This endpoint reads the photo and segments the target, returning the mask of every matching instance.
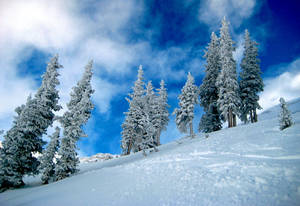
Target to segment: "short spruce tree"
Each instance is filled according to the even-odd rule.
[[[279,101],[280,101],[280,112],[279,116],[280,130],[283,130],[289,127],[293,124],[292,119],[290,112],[287,107],[287,105],[284,99],[284,98],[281,97]]]
[[[42,173],[41,179],[43,183],[44,184],[48,184],[49,180],[53,179],[55,170],[55,161],[54,163],[55,156],[57,153],[59,145],[60,129],[61,128],[57,127],[56,126],[55,131],[50,137],[50,141],[46,149],[44,150],[40,159],[41,163],[39,168]]]
[[[174,114],[176,115],[176,125],[180,132],[185,133],[189,132],[187,128],[189,127],[190,137],[194,137],[193,127],[194,111],[195,104],[199,103],[198,102],[198,88],[194,83],[194,77],[189,73],[188,72],[187,80],[184,86],[181,91],[181,93],[178,98],[179,100],[179,108],[176,108],[173,113]]]

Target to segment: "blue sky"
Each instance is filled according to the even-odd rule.
[[[300,13],[300,3],[296,0],[281,1],[277,0],[264,1],[248,0],[159,0],[126,0],[87,0],[83,1],[37,0],[19,1],[0,1],[0,96],[0,128],[6,130],[10,127],[14,113],[14,108],[24,103],[28,95],[35,92],[41,82],[40,77],[46,68],[46,64],[55,53],[60,54],[60,62],[64,67],[60,72],[60,88],[61,103],[63,107],[69,99],[69,92],[81,75],[89,59],[94,59],[94,68],[93,87],[96,91],[92,99],[96,107],[85,129],[89,137],[79,141],[80,155],[90,155],[100,152],[120,153],[121,125],[124,119],[123,113],[129,108],[125,98],[130,91],[136,78],[138,65],[143,64],[146,81],[151,80],[157,88],[161,79],[165,80],[169,94],[170,114],[177,105],[177,96],[185,82],[187,73],[191,72],[196,80],[196,84],[200,86],[204,73],[204,61],[202,57],[213,30],[218,34],[221,20],[225,15],[231,23],[231,36],[236,43],[235,60],[240,63],[243,50],[243,34],[245,29],[249,30],[251,35],[259,44],[261,64],[266,89],[261,95],[260,103],[265,109],[277,104],[280,95],[289,100],[300,96]],[[173,115],[166,131],[162,133],[161,143],[169,142],[181,136],[176,128]],[[202,114],[202,109],[196,106],[195,130]]]

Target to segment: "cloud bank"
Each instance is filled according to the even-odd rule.
[[[264,90],[260,96],[260,100],[259,103],[263,108],[265,110],[269,108],[278,104],[279,104],[279,98],[282,97],[287,101],[291,100],[300,96],[300,58],[297,59],[293,61],[293,62],[286,65],[280,65],[280,67],[275,69],[282,72],[278,75],[272,78],[266,78],[264,79],[264,83],[265,85]],[[274,70],[273,66],[270,70]],[[269,72],[273,72],[271,71],[266,71]]]

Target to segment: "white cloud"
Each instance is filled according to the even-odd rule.
[[[69,4],[67,6],[60,1],[56,0],[52,1],[40,1],[36,0],[22,1],[13,0],[11,1],[5,1],[5,7],[3,1],[0,10],[0,35],[5,38],[1,38],[1,43],[25,44],[32,45],[38,48],[44,49],[53,48],[60,48],[67,45],[67,46],[72,44],[83,30],[82,29],[78,30],[78,23],[81,19],[73,19],[77,16],[72,16],[71,11],[73,6]]]
[[[120,87],[110,83],[107,81],[103,80],[99,78],[94,78],[93,81],[93,88],[95,89],[95,93],[93,95],[93,99],[95,103],[99,106],[100,110],[101,113],[105,113],[109,111],[110,107],[110,102],[113,97],[113,96],[122,91],[122,87],[121,89]]]
[[[280,66],[282,67],[277,69],[283,71],[281,74],[275,77],[266,79],[264,80],[265,86],[264,90],[260,96],[260,100],[259,103],[263,108],[264,110],[269,108],[275,105],[279,104],[279,99],[280,97],[284,97],[286,101],[288,101],[292,99],[300,97],[300,58],[299,58],[288,65],[284,66]]]
[[[201,5],[199,11],[199,20],[205,23],[211,27],[214,28],[218,28],[223,17],[226,16],[234,27],[238,27],[242,22],[245,19],[249,18],[252,14],[254,11],[256,4],[256,0],[206,0],[201,3]]]
[[[9,126],[8,121],[11,122],[13,114],[14,108],[24,103],[29,93],[34,93],[38,86],[34,80],[33,76],[20,76],[19,72],[24,68],[18,68],[18,64],[31,57],[31,52],[35,49],[41,50],[47,54],[59,53],[61,64],[65,65],[61,71],[60,82],[61,80],[60,91],[61,101],[63,106],[69,99],[69,94],[71,89],[80,78],[86,64],[90,59],[94,59],[95,65],[93,70],[97,71],[100,64],[111,75],[128,72],[128,65],[134,61],[133,56],[136,49],[143,50],[142,44],[126,44],[126,37],[122,31],[134,13],[142,12],[142,5],[134,0],[126,1],[119,0],[113,1],[106,0],[97,2],[89,1],[90,4],[85,4],[79,1],[66,1],[54,0],[50,1],[34,0],[27,0],[26,2],[15,0],[0,2],[0,64],[1,68],[0,73],[0,95],[3,97],[0,103],[0,127],[6,130]],[[96,91],[94,98],[95,102],[99,107],[101,112],[108,111],[111,98],[119,92],[118,85],[111,84],[104,79],[96,75],[100,72],[96,72],[93,80]],[[92,8],[94,16],[85,13],[82,9],[86,9],[87,5]],[[46,68],[40,68],[44,71]]]

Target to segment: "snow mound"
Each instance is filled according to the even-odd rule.
[[[163,205],[167,206],[186,205],[227,205],[290,206],[299,205],[300,201],[300,98],[288,105],[293,117],[294,125],[280,132],[278,119],[279,109],[275,107],[259,115],[259,122],[221,130],[209,134],[208,138],[201,134],[194,138],[183,138],[168,144],[158,147],[159,152],[148,152],[146,157],[139,153],[103,161],[80,163],[80,173],[63,180],[47,185],[41,185],[39,177],[28,177],[24,188],[6,191],[0,194],[0,205],[7,206],[20,205],[24,206],[81,205],[134,205]]]
[[[108,153],[98,153],[90,157],[81,157],[80,159],[80,163],[99,162],[101,162],[107,160],[114,159],[120,157],[120,155],[115,155]]]

